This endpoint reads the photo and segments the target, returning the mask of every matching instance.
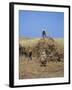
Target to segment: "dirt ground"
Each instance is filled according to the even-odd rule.
[[[31,79],[35,78],[33,79],[38,78],[49,78],[62,77],[64,76],[64,62],[50,62],[52,61],[48,62],[47,61],[46,67],[41,67],[39,61],[38,63],[38,59],[36,57],[32,57],[32,60],[31,60],[28,58],[24,56],[20,56],[19,65],[19,79]]]

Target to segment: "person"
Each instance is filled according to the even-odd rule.
[[[42,52],[41,53],[40,59],[41,65],[42,66],[46,66],[47,58],[46,52],[44,51]]]
[[[46,37],[46,33],[43,29],[42,33],[42,37],[45,38]]]
[[[31,61],[32,59],[32,50],[29,50],[29,57]]]

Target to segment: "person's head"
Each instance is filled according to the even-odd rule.
[[[43,51],[42,54],[45,54],[45,51]]]
[[[45,34],[45,30],[43,30],[42,33]]]
[[[32,52],[31,48],[30,50],[29,48],[29,52]]]

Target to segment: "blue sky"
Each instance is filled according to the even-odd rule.
[[[20,37],[36,38],[38,38],[42,36],[42,31],[45,30],[46,31],[48,36],[56,38],[63,38],[64,36],[64,13],[62,12],[50,12],[46,11],[48,12],[44,11],[32,11],[28,10],[30,11],[26,10],[20,10],[19,13],[19,33]]]

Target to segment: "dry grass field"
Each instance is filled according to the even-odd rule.
[[[55,61],[57,60],[50,61],[50,60],[46,62],[46,66],[45,67],[40,65],[41,64],[38,57],[36,56],[37,54],[35,50],[36,46],[37,46],[39,41],[41,40],[39,39],[20,39],[20,43],[24,48],[25,46],[25,51],[28,52],[29,50],[30,49],[31,49],[33,53],[32,54],[32,59],[31,59],[25,55],[20,55],[19,60],[19,79],[31,79],[35,78],[33,79],[38,78],[48,78],[63,77],[64,75],[64,62],[62,61]],[[64,44],[63,41],[64,43],[63,39],[54,39],[57,44],[58,44],[58,48],[62,48],[63,49],[64,48]],[[43,43],[42,46],[43,48],[48,49],[48,47],[46,47],[48,44],[47,43],[45,44],[47,45],[43,47]],[[35,55],[33,54],[36,53]],[[47,40],[46,42],[48,42]],[[40,46],[40,43],[39,44]],[[38,48],[39,50],[39,47]]]

